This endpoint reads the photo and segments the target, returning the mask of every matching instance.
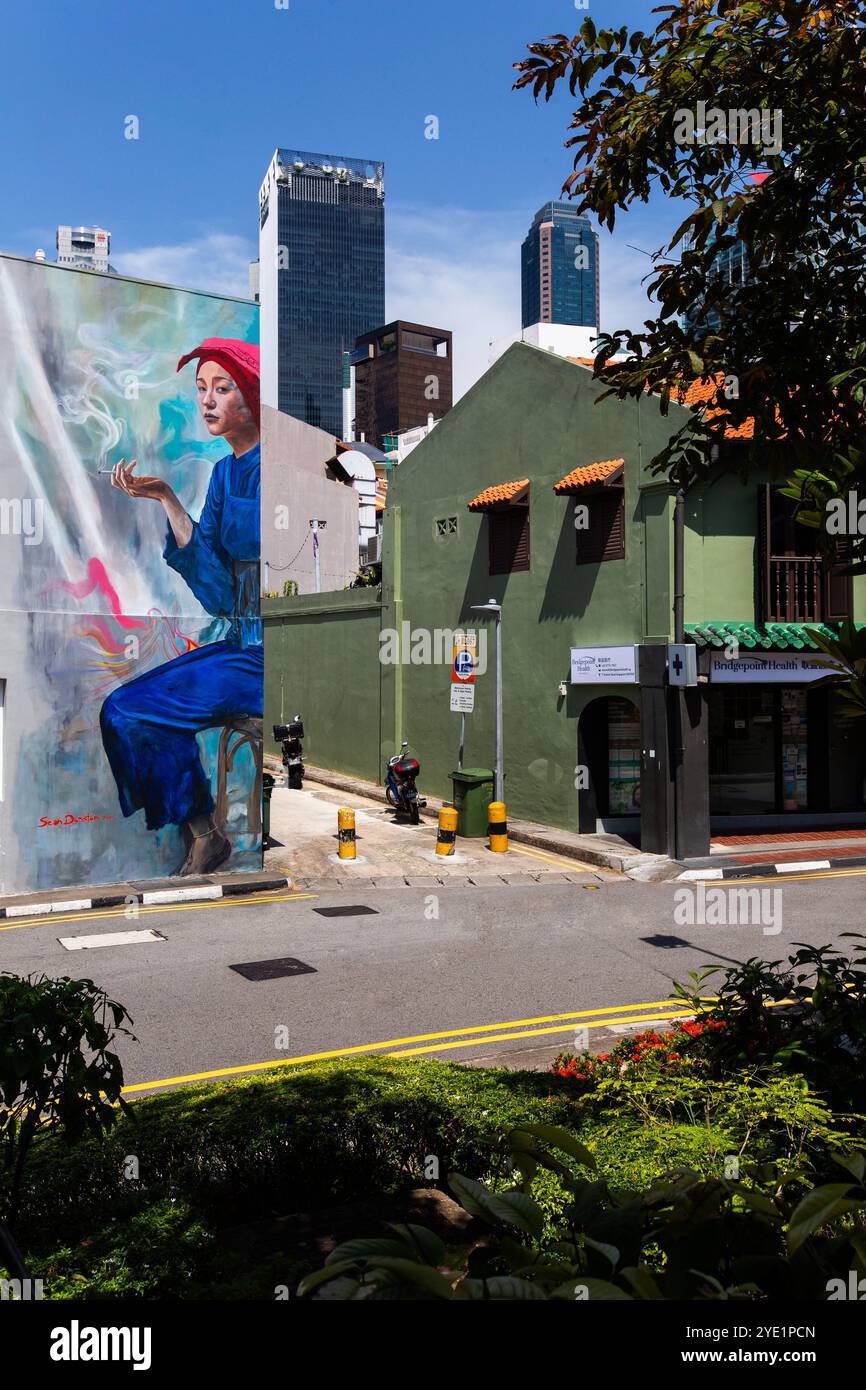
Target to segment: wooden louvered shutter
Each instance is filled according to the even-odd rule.
[[[589,515],[589,527],[585,530],[576,530],[577,564],[595,564],[610,560],[623,559],[625,555],[625,516],[624,491],[620,486],[591,496],[587,500]]]
[[[490,513],[488,517],[490,552],[490,575],[530,570],[530,530],[528,506],[517,506]]]
[[[823,617],[824,621],[837,622],[853,615],[853,591],[852,576],[840,573],[851,561],[850,544],[848,540],[837,542],[837,563],[825,568],[824,583],[824,602]]]

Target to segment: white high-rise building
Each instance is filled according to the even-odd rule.
[[[111,233],[99,227],[90,227],[62,225],[57,228],[56,245],[58,263],[105,273],[112,272],[109,262],[110,241]]]

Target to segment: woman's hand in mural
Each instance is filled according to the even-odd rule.
[[[172,491],[170,485],[160,478],[146,475],[136,476],[133,471],[137,465],[137,460],[132,460],[128,465],[124,458],[112,469],[111,480],[113,485],[132,497],[142,497],[164,501]]]
[[[145,498],[159,501],[164,508],[177,544],[183,549],[192,538],[193,528],[190,518],[170,485],[165,480],[155,476],[146,475],[136,476],[134,472],[138,460],[132,460],[128,465],[123,458],[112,470],[111,483],[132,498]]]

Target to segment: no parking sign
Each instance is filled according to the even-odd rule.
[[[474,711],[474,686],[477,670],[476,633],[454,633],[450,706],[451,711],[465,713]]]

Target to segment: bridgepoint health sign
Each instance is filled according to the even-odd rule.
[[[571,684],[637,684],[636,648],[632,645],[571,649]]]
[[[710,675],[712,683],[775,683],[784,684],[808,682],[828,677],[836,671],[841,675],[846,674],[843,668],[822,653],[804,652],[767,652],[769,653],[742,655],[736,658],[727,658],[721,653],[713,653],[711,658]]]

